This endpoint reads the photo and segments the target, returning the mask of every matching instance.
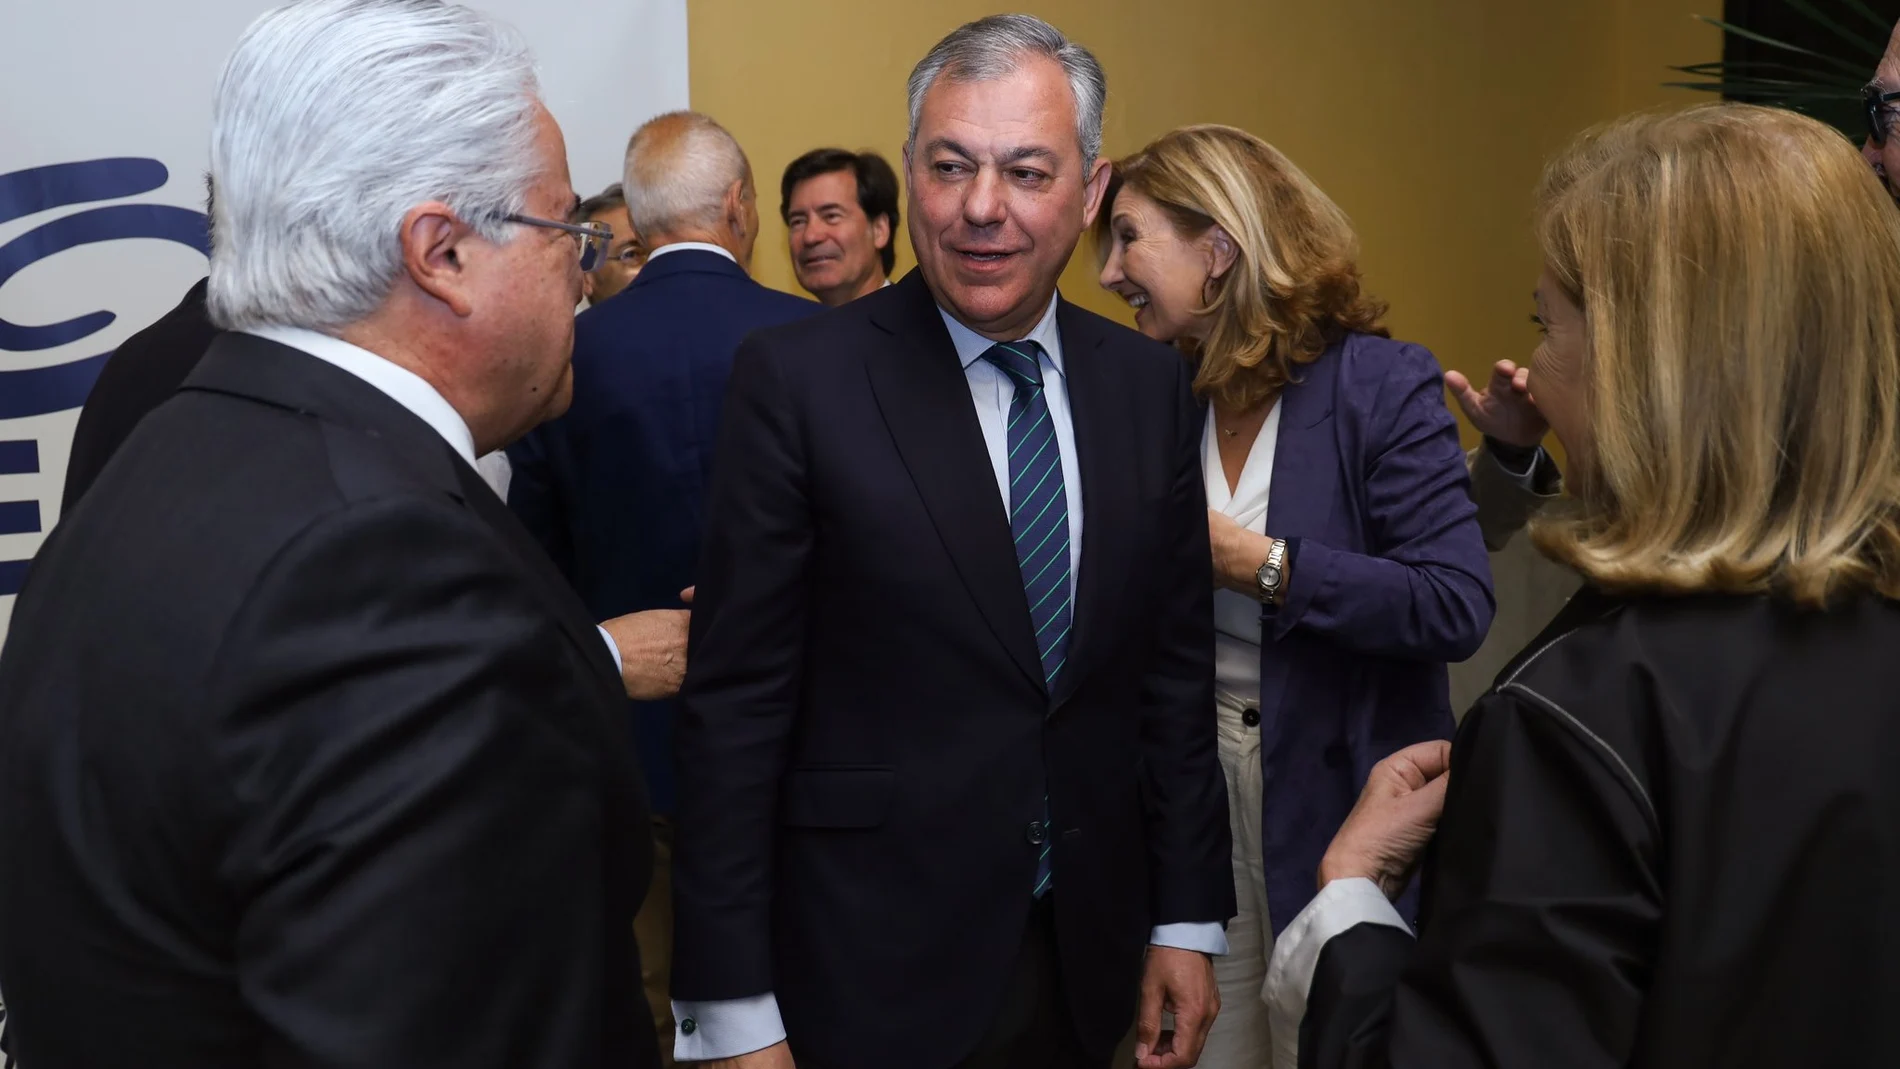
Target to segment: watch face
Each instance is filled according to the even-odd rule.
[[[1282,574],[1280,568],[1272,566],[1268,566],[1263,569],[1262,574],[1264,577],[1263,582],[1270,587],[1277,587],[1281,581]]]

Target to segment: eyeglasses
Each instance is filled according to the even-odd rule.
[[[1879,85],[1869,85],[1862,89],[1861,96],[1869,135],[1876,146],[1884,146],[1893,109],[1887,106],[1891,101],[1900,100],[1900,92],[1883,92]]]
[[[596,269],[602,261],[612,236],[611,229],[599,224],[573,224],[517,214],[510,214],[503,217],[503,221],[525,225],[560,230],[574,236],[580,245],[579,254],[580,267],[583,272],[590,272]]]

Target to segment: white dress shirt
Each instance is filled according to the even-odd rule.
[[[770,1047],[787,1037],[774,994],[768,993],[740,999],[673,1003],[675,1022],[694,1021],[693,1032],[677,1029],[674,1056],[677,1061],[702,1061],[733,1057]],[[1083,530],[1082,486],[1064,368],[1063,350],[1056,314],[1058,298],[1053,296],[1043,318],[1022,339],[1040,344],[1045,398],[1057,439],[1069,513],[1071,600],[1081,557]],[[1007,416],[1015,391],[1014,379],[982,357],[994,344],[939,309],[965,373],[1006,514],[1009,507]],[[1218,922],[1164,924],[1152,929],[1150,944],[1222,955],[1228,951],[1224,927]]]
[[[1281,402],[1276,399],[1250,448],[1237,484],[1230,492],[1219,448],[1219,434],[1212,405],[1208,409],[1203,438],[1203,470],[1209,508],[1231,519],[1243,528],[1264,536],[1281,415]],[[1220,588],[1214,592],[1215,648],[1215,674],[1217,686],[1240,704],[1257,706],[1260,699],[1260,671],[1263,607],[1258,599]]]
[[[425,379],[376,354],[338,338],[307,329],[285,326],[262,326],[244,332],[298,350],[343,370],[382,392],[436,431],[451,447],[457,455],[488,482],[476,456],[473,435],[459,413]],[[597,628],[609,650],[618,671],[623,666],[615,641],[603,628]]]
[[[713,253],[723,257],[736,264],[737,260],[732,252],[720,245],[704,242],[689,241],[670,243],[651,250],[646,257],[648,263],[660,256],[676,252],[693,250]]]
[[[1330,881],[1278,937],[1267,973],[1265,996],[1269,1009],[1273,1047],[1273,1069],[1297,1069],[1298,1035],[1319,956],[1327,941],[1362,923],[1388,925],[1410,933],[1410,929],[1383,891],[1369,879],[1358,877]]]

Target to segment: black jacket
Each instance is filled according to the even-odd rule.
[[[34,1069],[319,1067],[493,1069],[652,1066],[656,1057],[631,931],[652,864],[643,792],[620,726],[621,693],[605,644],[567,586],[476,474],[430,427],[376,389],[313,357],[246,334],[221,337],[181,391],[143,421],[77,513],[55,530],[30,570],[0,663],[0,970],[13,1055]]]
[[[1202,423],[1179,354],[1064,302],[1058,313],[1086,516],[1069,664],[1047,694],[1007,516],[956,350],[919,273],[812,320],[754,334],[738,351],[718,438],[678,735],[681,791],[675,867],[675,999],[708,1000],[776,993],[794,1055],[842,1069],[938,1069],[970,1053],[995,1017],[1030,914],[1045,794],[1053,824],[1055,918],[1065,987],[1081,1040],[1105,1058],[1130,1025],[1149,928],[1164,922],[1222,922],[1234,913],[1226,796],[1216,753],[1208,528],[1199,454]]]
[[[169,313],[124,341],[104,365],[82,409],[71,446],[61,506],[62,515],[69,514],[140,420],[175,392],[203,356],[219,330],[209,321],[206,299],[208,280],[200,280]]]
[[[1446,809],[1426,870],[1418,943],[1397,929],[1361,924],[1327,943],[1319,957],[1301,1035],[1303,1066],[1368,1067],[1861,1067],[1894,1063],[1891,1013],[1900,993],[1900,774],[1900,604],[1860,595],[1827,612],[1804,612],[1762,597],[1610,598],[1586,588],[1465,718],[1455,742]]]

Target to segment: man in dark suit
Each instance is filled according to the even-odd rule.
[[[809,1069],[1104,1066],[1139,1010],[1139,1064],[1156,1069],[1194,1064],[1217,1005],[1209,954],[1225,952],[1222,923],[1234,913],[1225,789],[1216,759],[1210,553],[1199,454],[1202,419],[1179,354],[1060,300],[1055,283],[1106,189],[1106,163],[1098,159],[1104,79],[1094,57],[1036,18],[998,15],[961,28],[935,47],[911,76],[910,233],[921,267],[900,283],[809,321],[755,335],[738,352],[718,446],[679,731],[680,796],[674,981],[680,1057]],[[1176,1015],[1172,1034],[1159,1031],[1164,1006]]]
[[[81,411],[70,451],[60,513],[69,515],[106,464],[142,418],[172,394],[196,366],[218,332],[206,312],[207,279],[196,283],[172,311],[123,342],[106,362]]]
[[[463,6],[402,0],[302,0],[253,22],[219,80],[211,138],[220,214],[209,289],[211,318],[226,330],[177,394],[153,411],[33,563],[0,664],[0,965],[13,1055],[36,1069],[140,1065],[154,1069],[644,1067],[658,1060],[640,998],[632,922],[650,876],[644,789],[626,750],[613,652],[551,565],[475,472],[474,459],[565,407],[573,306],[596,235],[571,234],[563,220],[574,204],[559,127],[537,100],[531,56],[514,35]]]
[[[575,324],[574,403],[566,415],[536,430],[508,451],[514,474],[508,501],[600,620],[638,613],[632,641],[642,646],[685,642],[682,591],[694,585],[714,436],[734,352],[748,332],[810,316],[823,306],[765,287],[746,274],[759,227],[750,163],[732,136],[707,115],[681,111],[657,117],[638,129],[629,141],[622,189],[633,228],[651,249],[641,273],[619,294],[580,314]],[[632,711],[635,743],[652,789],[656,820],[656,887],[639,921],[650,1001],[664,1041],[671,1024],[665,979],[672,923],[667,894],[673,794],[672,739],[674,685],[640,690]]]

